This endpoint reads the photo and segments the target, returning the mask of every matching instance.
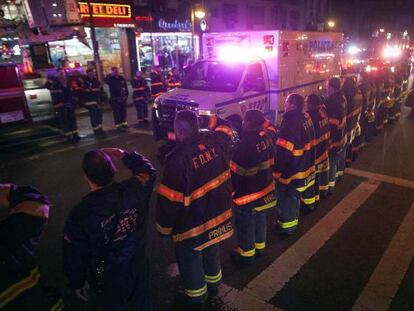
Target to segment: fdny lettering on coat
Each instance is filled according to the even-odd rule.
[[[267,140],[260,141],[260,142],[256,144],[256,151],[259,153],[265,151],[270,147],[273,147],[273,140],[270,138],[265,139]]]
[[[218,155],[214,147],[212,147],[212,148],[204,150],[200,153],[194,157],[192,158],[192,162],[193,168],[197,169],[200,167],[205,165],[214,159],[218,157]]]

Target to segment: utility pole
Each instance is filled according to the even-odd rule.
[[[103,76],[103,70],[100,58],[99,51],[99,47],[98,43],[96,39],[96,35],[95,31],[94,22],[92,11],[92,8],[90,0],[85,0],[87,1],[88,9],[90,33],[92,42],[92,46],[94,57],[95,66],[97,74],[97,77],[100,82],[102,82],[104,77]]]

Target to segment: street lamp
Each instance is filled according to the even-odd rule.
[[[191,16],[192,36],[192,57],[194,61],[195,59],[195,18],[199,19],[203,19],[204,18],[206,14],[202,6],[196,5],[191,8]]]
[[[333,28],[335,27],[335,22],[333,20],[329,20],[328,22],[327,20],[327,26],[332,29]]]

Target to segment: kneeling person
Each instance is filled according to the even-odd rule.
[[[243,130],[242,139],[235,151],[230,166],[232,173],[234,211],[236,219],[236,227],[237,231],[238,247],[232,258],[237,262],[245,264],[252,264],[255,256],[260,254],[266,248],[266,236],[267,228],[266,213],[268,209],[276,205],[275,188],[275,184],[272,175],[272,168],[274,164],[275,132],[264,128],[265,119],[262,113],[258,110],[250,110],[245,113],[245,118],[243,122]]]

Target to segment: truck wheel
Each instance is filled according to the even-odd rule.
[[[237,131],[240,136],[242,129],[242,118],[238,115],[233,115],[226,118],[228,119],[226,120],[230,122],[233,129]]]

